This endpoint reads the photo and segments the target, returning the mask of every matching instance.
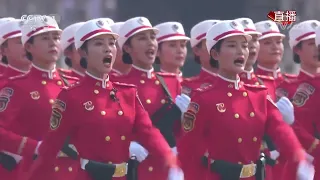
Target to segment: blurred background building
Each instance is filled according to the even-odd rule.
[[[144,16],[148,18],[153,25],[167,21],[178,21],[182,23],[187,33],[189,34],[191,27],[202,20],[211,19],[232,19],[240,17],[249,17],[255,21],[266,20],[268,12],[272,10],[297,10],[298,21],[310,19],[320,19],[320,13],[315,13],[320,10],[320,0],[0,0],[0,16],[5,18],[9,16],[19,18],[23,15],[27,14],[41,14],[45,15],[52,14],[58,14],[60,19],[60,26],[63,28],[78,21],[83,21],[100,17],[107,17],[111,18],[115,21],[124,21],[129,18],[137,16]],[[286,37],[285,44],[286,49],[282,65],[282,69],[287,72],[296,72],[297,68],[293,63],[292,58],[292,54],[289,48]],[[192,75],[198,72],[200,68],[196,68],[190,48],[187,61],[183,70],[186,76]],[[287,34],[289,29],[284,29],[283,33]]]

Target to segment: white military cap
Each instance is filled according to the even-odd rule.
[[[206,20],[201,22],[200,22],[194,26],[192,28],[190,32],[190,41],[191,47],[193,47],[195,46],[204,39],[205,39],[207,31],[215,24],[222,21],[218,20]]]
[[[118,38],[118,34],[112,32],[112,31],[109,24],[99,18],[100,19],[96,19],[90,20],[86,22],[79,28],[78,29],[75,34],[75,48],[78,49],[82,46],[84,42],[93,38],[100,35],[107,34],[114,35],[112,36],[116,39]]]
[[[120,49],[122,49],[123,46],[128,39],[132,36],[140,32],[148,30],[152,30],[157,34],[159,31],[155,28],[153,28],[150,22],[147,18],[143,17],[135,17],[130,19],[129,19],[126,21],[124,23],[121,27],[119,31],[119,35],[118,44]]]
[[[15,18],[11,17],[3,17],[5,18],[0,18],[0,25],[4,23],[6,23],[10,21],[15,20]]]
[[[210,53],[211,48],[220,40],[230,37],[235,36],[241,35],[245,37],[247,41],[250,41],[252,37],[248,34],[244,32],[243,26],[241,24],[234,20],[226,20],[228,21],[223,21],[219,22],[211,27],[208,31],[206,35],[206,43],[207,51]]]
[[[280,32],[278,27],[276,23],[270,20],[265,20],[267,21],[262,21],[255,23],[255,26],[258,32],[260,32],[262,35],[257,39],[260,40],[271,37],[285,37],[285,35],[281,33]]]
[[[119,33],[121,26],[125,23],[123,22],[117,22],[115,23],[110,26],[113,32],[119,34]]]
[[[61,32],[62,31],[59,27],[56,21],[52,17],[48,16],[44,16],[44,18],[41,18],[41,20],[38,18],[33,19],[29,20],[25,20],[23,21],[22,30],[22,43],[24,46],[26,42],[32,37],[36,35],[41,34],[46,32],[57,31]]]
[[[108,24],[110,26],[114,24],[115,23],[114,20],[113,20],[110,18],[96,18],[96,20],[101,20]]]
[[[318,47],[320,44],[320,26],[318,26],[315,31],[316,35],[315,42]]]
[[[2,24],[0,24],[0,45],[1,45],[8,39],[14,38],[17,37],[21,37],[22,34],[21,33],[22,20],[16,19],[15,19]]]
[[[293,26],[290,30],[289,33],[289,44],[292,49],[300,42],[306,40],[311,39],[313,39],[317,36],[316,35],[315,31],[318,26],[320,26],[320,22],[316,20],[307,20],[294,25]]]
[[[178,40],[190,40],[190,38],[185,35],[185,32],[183,27],[181,23],[177,22],[164,22],[166,23],[162,23],[155,26],[153,27],[159,30],[159,32],[156,36],[158,43],[165,41]]]
[[[249,34],[257,35],[261,35],[261,33],[257,31],[257,30],[254,23],[253,22],[250,18],[239,18],[234,20],[238,22],[243,26],[245,32]]]
[[[61,42],[62,50],[64,50],[69,47],[73,42],[74,44],[74,38],[76,31],[86,22],[80,22],[73,24],[65,28],[62,32],[61,38]]]

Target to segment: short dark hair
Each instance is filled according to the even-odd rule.
[[[223,38],[222,40],[220,40],[212,47],[210,51],[213,49],[218,52],[220,52],[222,44],[224,40]],[[210,63],[211,67],[215,68],[219,68],[219,64],[218,60],[214,59],[211,55],[210,53]]]
[[[293,61],[298,64],[302,63],[301,62],[300,57],[297,53],[293,52]],[[295,47],[295,48],[302,49],[302,42],[299,42]]]
[[[82,57],[81,56],[80,62],[80,66],[85,69],[87,68],[87,62],[86,58]],[[87,54],[88,50],[87,46],[87,42],[86,40],[80,48],[82,50],[86,52]]]
[[[8,64],[8,61],[6,56],[4,55],[2,55],[1,62],[4,64]],[[1,45],[1,48],[5,48],[9,46],[8,45],[7,40]]]
[[[197,64],[201,64],[200,57],[196,55],[194,55],[194,60]],[[202,47],[202,41],[201,41],[194,47],[201,49]]]
[[[26,56],[28,60],[32,61],[33,59],[32,54],[28,51],[26,49]],[[25,43],[28,44],[26,43],[33,44],[34,42],[34,37],[33,36],[29,38],[29,40]]]
[[[130,64],[134,63],[132,61],[132,59],[129,53],[128,54],[125,50],[121,50],[123,51],[122,58],[122,62],[123,60],[124,64]],[[132,37],[128,38],[128,40],[123,44],[126,45],[131,46],[131,41]]]
[[[64,60],[66,65],[70,68],[72,67],[72,60],[70,58],[66,57],[65,58]],[[70,45],[64,50],[68,51],[72,51],[73,49],[73,44]]]
[[[161,64],[160,58],[157,56],[155,59],[155,64]],[[163,42],[160,42],[158,45],[158,50],[162,50],[161,49]]]

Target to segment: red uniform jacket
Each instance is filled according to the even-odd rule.
[[[70,136],[70,142],[76,146],[81,158],[98,161],[98,162],[119,164],[128,161],[129,157],[129,146],[135,132],[137,141],[143,145],[153,155],[167,162],[171,161],[172,155],[169,147],[158,130],[154,128],[147,113],[144,109],[138,97],[136,86],[119,83],[113,83],[107,80],[96,78],[88,74],[81,81],[70,87],[64,89],[59,95],[53,107],[51,121],[50,125],[51,129],[44,139],[39,151],[39,158],[34,164],[30,173],[28,180],[39,180],[47,179],[47,174],[54,167],[53,163],[57,154],[63,145],[67,137]],[[92,180],[86,171],[80,169],[76,179],[79,180]],[[113,179],[117,180],[126,180],[125,176]],[[111,96],[112,91],[116,96]]]
[[[158,79],[157,80],[156,73],[152,70],[147,71],[139,68],[133,65],[130,72],[127,75],[116,78],[116,81],[127,83],[134,84],[138,87],[138,93],[142,103],[150,117],[161,107],[166,103],[167,99],[162,86]],[[167,168],[166,170],[158,157],[156,157],[150,152],[148,156],[144,161],[139,164],[138,173],[138,180],[149,180],[151,179],[156,180],[160,180],[167,179],[168,173]],[[163,78],[170,92],[173,99],[181,92],[180,84],[175,74],[163,73],[157,73]],[[154,141],[158,141],[155,138]]]
[[[178,146],[177,144],[179,161],[181,162],[181,166],[184,172],[185,178],[187,180],[192,180],[197,178],[200,179],[205,179],[207,169],[206,167],[202,165],[200,161],[196,162],[199,163],[196,165],[192,163],[190,163],[190,154],[185,154],[185,149],[189,148],[188,147],[189,139],[183,137],[183,136],[179,139],[178,144]],[[216,77],[216,74],[206,70],[203,67],[199,75],[194,77],[189,78],[185,78],[181,84],[182,86],[182,93],[186,94],[191,97],[196,90],[196,89],[205,87],[209,85]],[[197,157],[192,157],[199,160],[202,158],[203,154],[202,155]],[[190,103],[190,107],[193,107],[195,104]],[[187,133],[187,131],[183,131],[183,133]]]
[[[302,148],[299,143],[292,130],[283,120],[279,111],[270,97],[265,86],[245,85],[239,82],[226,79],[219,76],[212,84],[199,89],[193,97],[193,104],[198,108],[191,108],[186,112],[189,116],[188,121],[184,121],[183,126],[188,132],[184,138],[189,138],[189,151],[184,153],[197,154],[202,154],[205,149],[208,149],[209,158],[213,160],[222,160],[238,164],[250,164],[255,162],[259,158],[261,141],[265,133],[271,137],[279,148],[284,157],[291,160],[296,159],[300,160],[304,158]],[[210,172],[207,179],[214,180],[219,180],[220,176],[216,173]],[[254,176],[245,179],[248,180],[255,180]],[[190,163],[194,163],[191,158]]]
[[[0,88],[4,86],[7,82],[7,79],[10,77],[16,76],[27,73],[27,71],[22,71],[9,65],[8,66],[4,71],[3,74],[0,75]]]
[[[4,72],[7,67],[7,65],[0,62],[0,74],[4,73]],[[1,56],[0,55],[0,57],[1,57]]]
[[[28,74],[9,78],[8,82],[1,91],[0,126],[0,147],[1,151],[6,151],[23,156],[23,160],[19,164],[19,176],[23,177],[30,167],[30,165],[33,161],[31,157],[35,154],[35,150],[39,140],[40,142],[49,129],[49,122],[51,111],[51,107],[54,101],[64,84],[57,71],[47,71],[33,66]],[[63,180],[64,178],[69,179],[74,179],[79,162],[66,158],[59,158],[54,165],[58,168],[51,169],[51,174],[47,174],[46,179],[56,179]]]
[[[302,145],[308,153],[314,157],[314,162],[316,173],[314,179],[319,180],[320,178],[320,172],[316,170],[320,169],[320,157],[319,134],[320,130],[319,111],[319,102],[320,94],[318,90],[320,87],[320,77],[318,76],[316,77],[307,79],[300,82],[294,95],[292,100],[295,107],[295,121],[293,125],[293,128]]]

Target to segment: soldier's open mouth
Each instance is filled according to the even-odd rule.
[[[109,63],[110,64],[112,60],[110,57],[107,57],[103,59],[103,62],[104,64]]]
[[[236,60],[235,59],[234,64],[239,66],[243,66],[245,61],[243,60],[245,59],[240,58]]]

